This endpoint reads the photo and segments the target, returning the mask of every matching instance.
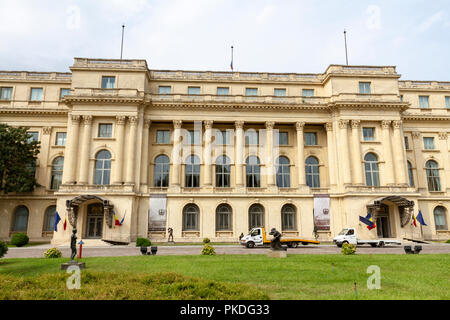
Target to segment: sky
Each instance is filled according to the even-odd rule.
[[[31,71],[49,71],[68,72],[74,57],[101,58],[120,58],[122,24],[126,25],[123,54],[123,59],[146,59],[150,69],[167,70],[197,70],[230,71],[231,46],[234,47],[234,71],[263,72],[323,73],[329,64],[345,64],[344,28],[347,32],[348,57],[350,65],[383,65],[396,66],[403,79],[450,81],[450,0],[216,0],[0,0],[0,70]]]

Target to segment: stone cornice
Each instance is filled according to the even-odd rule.
[[[417,115],[407,114],[403,114],[403,117],[401,117],[405,120],[416,121],[424,121],[422,120],[431,121],[450,121],[450,116],[442,115]]]
[[[73,105],[74,103],[93,104],[103,104],[101,103],[108,104],[135,104],[140,105],[145,103],[145,98],[139,98],[117,97],[83,97],[67,96],[62,100],[68,105]]]
[[[49,108],[39,108],[39,109],[32,107],[25,107],[27,108],[19,107],[0,107],[0,114],[21,114],[40,115],[44,114],[51,115],[67,115],[69,111],[70,110],[65,110]]]

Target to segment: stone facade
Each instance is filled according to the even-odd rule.
[[[344,227],[356,227],[362,237],[372,238],[381,237],[440,239],[449,239],[450,181],[449,139],[450,125],[450,82],[420,81],[402,81],[393,66],[353,66],[331,65],[321,74],[172,71],[150,70],[145,60],[111,60],[76,58],[70,73],[48,73],[0,71],[0,121],[15,126],[28,126],[42,143],[35,175],[40,185],[33,193],[0,195],[0,239],[7,239],[15,232],[25,230],[33,241],[51,241],[56,244],[69,241],[72,228],[77,226],[79,239],[97,238],[117,242],[130,242],[139,237],[149,237],[153,242],[167,239],[167,228],[172,227],[175,241],[201,241],[205,236],[214,241],[236,241],[239,235],[258,225],[281,230],[285,236],[313,237],[316,199],[329,198],[329,206],[323,213],[329,216],[329,223],[318,230],[321,240],[329,240]],[[358,220],[371,211],[379,225],[369,232]],[[411,213],[417,215],[420,209],[428,226],[412,228]],[[52,232],[51,224],[55,209],[68,226],[66,230],[59,223],[57,232]],[[63,159],[62,173],[56,165]],[[115,217],[124,222],[119,226],[115,224]]]

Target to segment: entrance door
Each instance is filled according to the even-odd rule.
[[[376,226],[377,230],[377,234],[379,238],[390,238],[391,236],[389,218],[389,210],[388,206],[384,205],[382,205],[381,210],[377,213]]]
[[[87,206],[87,215],[86,234],[86,238],[97,238],[97,239],[102,237],[103,221],[103,205],[101,204],[92,204]]]

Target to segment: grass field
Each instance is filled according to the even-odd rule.
[[[82,289],[86,286],[86,293],[69,295],[64,287],[65,280],[69,275],[59,270],[60,264],[68,259],[0,259],[0,297],[12,298],[4,292],[16,292],[19,297],[26,286],[19,282],[28,283],[30,289],[39,289],[39,285],[50,285],[51,281],[59,280],[59,287],[52,292],[59,298],[93,298],[97,297],[138,299],[142,298],[157,299],[185,299],[343,299],[450,299],[450,255],[349,255],[288,255],[288,259],[275,259],[260,255],[175,256],[148,256],[84,258],[88,269],[82,272]],[[158,278],[177,277],[182,282],[192,283],[188,288],[201,287],[209,287],[211,291],[202,291],[201,295],[167,290],[156,290],[152,294],[144,295],[145,285],[153,276],[156,284],[161,282]],[[381,290],[369,290],[366,285],[369,275],[366,269],[371,265],[378,265],[381,271]],[[125,294],[119,292],[116,296],[108,296],[106,292],[113,292],[120,286]],[[214,291],[221,287],[230,294],[214,295]],[[96,296],[89,295],[96,290],[101,293]],[[355,280],[357,284],[357,298],[354,292]],[[186,288],[186,286],[176,284],[175,288]],[[84,284],[83,277],[90,281]],[[168,276],[167,272],[174,273]]]

